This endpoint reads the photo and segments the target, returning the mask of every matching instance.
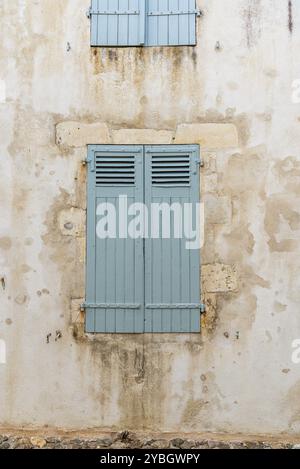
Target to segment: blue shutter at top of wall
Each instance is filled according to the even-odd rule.
[[[92,0],[91,7],[89,13],[91,20],[91,46],[136,46],[143,45],[145,41],[145,0]]]
[[[196,45],[196,16],[201,14],[196,7],[196,0],[92,0],[91,7],[89,13],[91,20],[91,46],[110,46],[114,47],[127,46],[165,46]]]
[[[196,45],[196,16],[198,12],[196,8],[196,0],[148,0],[148,9],[146,13],[146,26],[147,46],[167,46],[192,45]]]

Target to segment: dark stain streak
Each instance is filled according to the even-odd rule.
[[[249,7],[245,13],[246,23],[246,27],[247,43],[248,49],[251,45],[252,27],[252,19],[251,10]]]
[[[292,0],[289,0],[288,3],[288,26],[290,33],[293,33],[293,26],[294,28],[293,19],[293,7]]]
[[[261,0],[248,0],[248,1],[243,10],[243,15],[245,27],[247,47],[250,48],[255,45],[259,38],[261,34]]]
[[[117,62],[118,60],[118,52],[114,49],[109,49],[108,52],[108,56],[110,61],[114,61]]]

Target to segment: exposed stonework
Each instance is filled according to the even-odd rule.
[[[202,265],[202,276],[203,288],[204,292],[211,293],[227,292],[234,291],[238,289],[238,279],[236,269],[234,266],[219,264],[214,264],[210,265]]]
[[[111,143],[107,125],[102,123],[92,123],[90,124],[78,122],[74,122],[63,122],[59,123],[56,127],[56,141],[58,145],[73,147],[81,147],[90,144],[104,144]]]
[[[66,236],[81,237],[85,236],[86,226],[86,214],[85,210],[80,209],[72,207],[72,208],[66,210],[62,210],[59,214],[58,219],[59,225],[62,235]]]
[[[79,325],[83,325],[84,323],[85,314],[81,307],[84,302],[84,298],[80,299],[72,299],[71,302],[71,322],[74,326],[75,324]]]
[[[200,144],[205,149],[220,149],[235,148],[239,146],[238,135],[237,129],[233,124],[211,123],[206,123],[204,124],[182,124],[178,126],[175,137],[174,143],[179,144],[184,144],[193,143]]]
[[[231,199],[227,196],[217,196],[214,194],[204,195],[203,199],[205,211],[205,223],[210,224],[223,224],[230,223],[232,214]],[[210,185],[213,184],[216,188],[217,182],[213,177],[210,181]],[[206,183],[207,186],[207,179],[205,179]],[[212,189],[210,186],[210,190]]]
[[[14,434],[9,432],[0,435],[0,449],[106,449],[193,449],[197,450],[216,449],[298,449],[299,445],[299,441],[286,438],[277,439],[256,437],[241,438],[240,436],[220,435],[203,435],[199,436],[195,435],[147,434],[136,434],[125,431],[118,433],[83,435],[74,433],[68,435],[40,434],[37,436],[31,436],[25,433]]]
[[[201,158],[203,165],[202,169],[201,174],[205,173],[206,174],[213,174],[217,172],[217,154],[216,152],[206,151],[201,148]]]
[[[173,132],[164,130],[144,129],[122,129],[118,130],[112,130],[112,144],[128,144],[132,145],[137,144],[153,144],[154,141],[157,144],[171,144],[172,142]]]
[[[211,174],[205,174],[203,175],[202,184],[202,190],[206,193],[216,193],[218,188],[218,176],[215,172]],[[209,210],[207,212],[208,217],[211,217],[211,214]],[[219,219],[217,222],[218,223]]]

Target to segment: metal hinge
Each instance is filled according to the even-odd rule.
[[[202,305],[197,303],[178,303],[176,304],[159,303],[155,304],[146,304],[145,308],[148,309],[193,309],[197,309],[199,308],[201,310]]]
[[[149,16],[171,16],[175,15],[179,16],[180,15],[195,14],[198,16],[202,16],[202,14],[201,10],[195,9],[191,9],[189,10],[185,10],[157,11],[150,11],[146,14]]]
[[[204,161],[202,160],[197,160],[196,163],[198,166],[202,168],[203,166],[204,168]]]
[[[201,314],[205,314],[206,310],[206,305],[205,304],[201,304],[200,307],[200,312]]]
[[[83,165],[88,165],[86,164],[90,165],[90,168],[91,172],[95,172],[95,162],[93,157],[91,158],[92,157],[88,157],[84,160],[83,161]]]
[[[87,18],[91,18],[92,15],[139,15],[141,11],[137,10],[114,10],[116,11],[108,10],[95,10],[90,6],[86,13]],[[198,17],[202,17],[204,14],[203,10],[199,9],[192,10],[188,10],[168,11],[150,11],[146,14],[149,16],[164,16],[177,15],[194,14]]]
[[[141,308],[141,304],[118,303],[90,303],[86,302],[81,305],[81,311],[83,311],[86,309],[139,309]]]
[[[96,10],[91,8],[89,9],[89,13],[90,17],[92,15],[139,15],[141,11],[137,10]]]

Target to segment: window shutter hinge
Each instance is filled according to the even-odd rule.
[[[151,10],[147,12],[147,16],[153,17],[160,16],[171,16],[190,15],[203,16],[203,11],[199,9],[189,9],[183,10],[185,9],[181,9],[179,10],[163,10],[165,11],[157,10]]]
[[[197,9],[197,14],[196,12],[197,17],[203,17],[204,15],[204,14],[203,10],[199,9]]]
[[[89,157],[87,159],[82,161],[82,165],[84,166],[89,165],[91,165],[91,172],[95,172],[95,166],[94,159]]]
[[[206,305],[205,304],[201,304],[200,307],[200,312],[201,314],[205,314],[206,312]]]
[[[125,308],[132,309],[140,309],[142,305],[137,303],[132,303],[134,304],[128,303],[90,303],[86,302],[82,304],[81,304],[80,308],[81,312],[83,312],[87,309],[127,309]]]
[[[90,20],[91,16],[92,9],[91,5],[86,12],[87,19],[88,17]]]

